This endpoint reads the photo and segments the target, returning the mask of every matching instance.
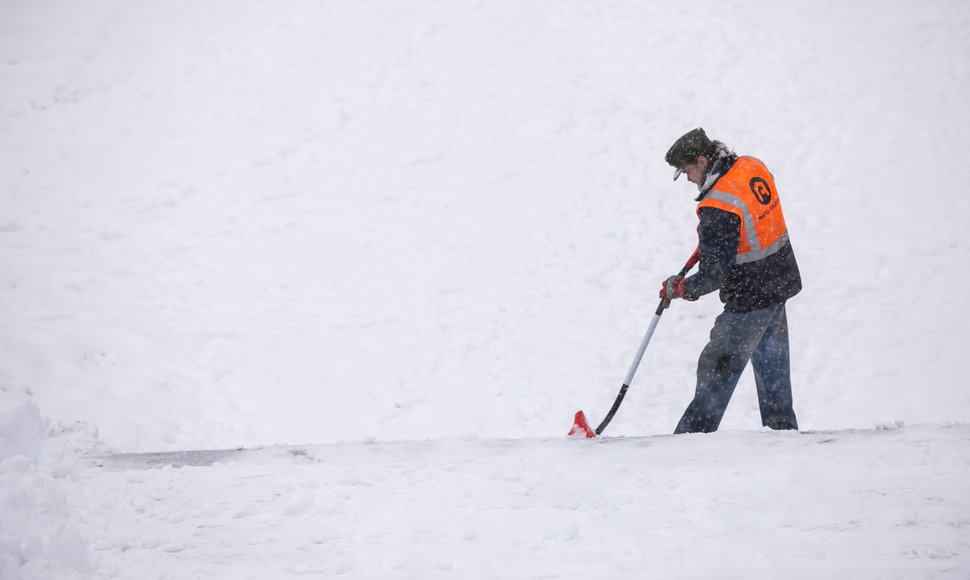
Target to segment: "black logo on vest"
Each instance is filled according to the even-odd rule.
[[[766,205],[770,203],[772,199],[772,194],[767,182],[762,177],[754,177],[749,182],[749,187],[756,198],[762,205]]]

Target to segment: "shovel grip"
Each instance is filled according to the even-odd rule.
[[[699,246],[698,246],[678,274],[678,276],[683,277],[698,263],[699,259]],[[665,309],[664,306],[664,301],[662,298],[655,313],[656,316],[660,316]]]
[[[699,246],[698,246],[685,264],[685,265],[678,275],[684,276],[698,263],[699,259]]]

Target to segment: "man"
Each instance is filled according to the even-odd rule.
[[[675,433],[716,431],[743,370],[750,359],[753,367],[763,425],[773,429],[798,429],[792,403],[786,301],[801,291],[801,281],[772,175],[761,161],[752,157],[739,157],[721,142],[710,140],[701,127],[680,137],[666,154],[665,160],[675,168],[674,181],[683,173],[699,190],[698,203],[699,271],[688,277],[672,276],[664,282],[660,294],[666,308],[672,299],[681,298],[692,301],[718,289],[725,310],[717,317],[708,342],[698,361],[695,395],[676,428]]]

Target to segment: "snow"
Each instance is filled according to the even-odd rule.
[[[599,2],[261,2],[257,0],[150,3],[7,0],[0,10],[0,578],[222,578],[277,577],[419,578],[726,577],[966,578],[970,573],[970,509],[964,487],[970,471],[969,307],[968,245],[960,238],[970,220],[966,151],[970,6],[962,2]],[[671,179],[662,155],[677,136],[696,126],[773,169],[806,287],[789,305],[798,434],[761,431],[752,376],[745,375],[717,435],[668,436],[692,394],[694,365],[720,304],[714,296],[665,312],[628,394],[603,439],[577,442],[564,436],[578,408],[596,425],[609,408],[654,310],[659,282],[679,269],[695,246],[692,187]]]
[[[22,455],[3,460],[5,533],[9,514],[19,537],[3,537],[8,560],[4,578],[261,578],[265,577],[436,578],[573,578],[600,574],[613,578],[671,577],[772,578],[781,573],[796,578],[958,578],[967,576],[970,505],[965,484],[970,465],[970,424],[808,432],[724,431],[714,435],[627,437],[575,440],[560,436],[522,439],[438,438],[419,441],[368,441],[236,450],[99,455],[57,479]]]

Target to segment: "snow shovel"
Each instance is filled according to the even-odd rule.
[[[578,438],[594,438],[602,433],[614,416],[623,400],[646,349],[664,310],[663,298],[660,303],[640,345],[635,357],[618,394],[610,410],[594,432],[588,425],[584,412],[580,410],[575,414],[574,423],[568,434],[569,437]],[[678,275],[684,277],[697,262],[699,258],[699,246],[681,270]]]

